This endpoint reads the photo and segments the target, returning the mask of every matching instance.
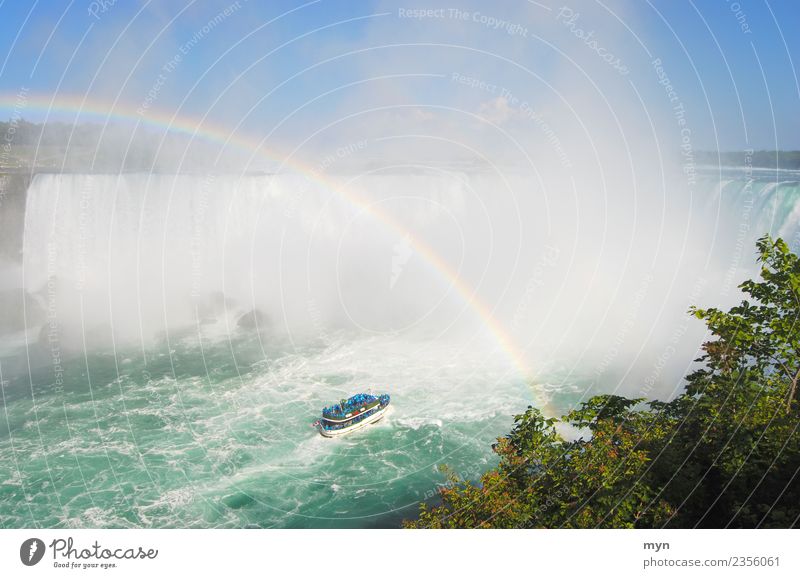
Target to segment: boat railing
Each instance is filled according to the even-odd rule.
[[[353,424],[358,423],[366,418],[372,416],[381,406],[376,406],[369,410],[349,420],[345,423],[339,424],[333,424],[320,421],[317,424],[327,431],[337,430],[352,426]]]

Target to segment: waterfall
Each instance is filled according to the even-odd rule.
[[[39,174],[31,182],[26,199],[22,265],[28,327],[37,332],[40,343],[53,336],[79,350],[128,340],[142,342],[177,331],[216,331],[221,335],[251,328],[319,338],[345,328],[363,334],[398,335],[413,332],[431,339],[484,334],[509,349],[513,346],[538,369],[565,358],[602,373],[616,364],[644,363],[643,367],[659,367],[667,349],[679,380],[702,339],[702,327],[687,322],[686,311],[692,305],[725,307],[739,300],[736,285],[755,274],[754,239],[768,232],[800,248],[800,190],[797,179],[705,175],[692,192],[674,183],[662,189],[578,181],[576,186],[536,185],[528,174],[491,175],[437,170],[426,174],[389,173],[342,177],[336,184],[304,175]],[[627,381],[665,377],[660,369],[635,375],[622,367]]]
[[[705,179],[700,184],[700,192],[714,186],[718,187],[721,206],[731,219],[742,228],[746,228],[753,233],[749,237],[749,241],[767,232],[774,237],[781,237],[795,249],[800,248],[800,179],[800,175],[795,172],[787,172],[787,174],[755,175],[748,178],[739,178],[723,180]]]
[[[368,329],[392,330],[401,306],[405,314],[421,316],[448,291],[439,277],[410,257],[409,234],[418,239],[427,234],[434,243],[437,230],[448,232],[449,211],[458,210],[458,180],[431,178],[426,183],[427,196],[403,214],[403,223],[390,227],[373,216],[369,204],[391,207],[391,195],[374,194],[362,204],[302,175],[276,175],[40,174],[34,178],[27,193],[23,255],[24,286],[63,327],[71,327],[81,338],[100,330],[106,341],[111,327],[116,337],[143,339],[171,328],[218,322],[233,330],[237,324],[286,325],[288,330],[320,331],[320,326],[346,319],[357,325],[372,324]],[[404,191],[409,184],[400,185],[385,176],[379,190]],[[447,253],[446,239],[442,239],[437,250]],[[395,307],[385,306],[388,297]]]

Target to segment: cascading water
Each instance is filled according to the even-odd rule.
[[[755,233],[761,234],[769,232],[773,237],[781,237],[795,249],[800,247],[800,173],[792,171],[777,175],[755,175],[750,178],[730,180],[721,187],[722,204],[740,213],[740,221]]]
[[[464,296],[431,258],[413,254],[424,247],[458,264],[469,244],[456,243],[463,185],[457,176],[426,179],[422,196],[419,177],[383,176],[379,192],[358,199],[296,175],[44,175],[34,178],[27,195],[22,267],[24,286],[45,314],[28,332],[26,344],[0,360],[7,381],[3,401],[7,411],[0,420],[1,517],[13,526],[336,526],[395,525],[435,490],[440,475],[434,466],[444,458],[466,476],[475,477],[491,462],[486,448],[508,425],[517,405],[533,401],[530,389]],[[370,387],[390,392],[398,409],[364,434],[373,440],[323,440],[309,426],[324,405]],[[30,376],[16,360],[32,360]],[[34,495],[26,510],[14,507]],[[361,190],[374,190],[374,179]]]
[[[668,397],[687,368],[703,335],[683,314],[691,304],[720,306],[737,299],[733,285],[750,274],[753,240],[768,230],[798,247],[800,190],[791,174],[775,178],[707,175],[696,187],[701,203],[677,193],[647,204],[620,190],[532,188],[527,177],[435,172],[426,175],[376,174],[328,184],[300,175],[37,175],[27,193],[20,279],[26,293],[24,340],[0,347],[3,406],[0,419],[0,517],[11,527],[103,527],[382,526],[415,515],[417,501],[434,498],[442,478],[435,467],[444,462],[466,478],[476,478],[493,462],[489,444],[511,426],[511,416],[544,399],[562,411],[587,393],[617,390],[652,397]],[[392,394],[392,413],[381,423],[351,438],[325,440],[308,427],[323,406],[369,387]],[[509,353],[511,340],[527,359]]]
[[[436,302],[432,297],[442,297],[434,275],[415,273],[415,262],[403,263],[403,276],[414,277],[413,300],[409,295],[411,284],[394,282],[388,291],[364,272],[375,271],[389,281],[406,236],[429,236],[434,227],[451,228],[433,215],[447,205],[448,183],[431,181],[426,199],[418,202],[407,228],[395,230],[364,213],[370,210],[301,176],[139,175],[38,175],[28,193],[24,247],[25,288],[33,292],[57,285],[57,316],[62,326],[79,327],[82,334],[101,328],[106,337],[146,340],[171,329],[218,321],[235,321],[247,312],[259,311],[256,321],[275,324],[290,332],[318,330],[338,316],[361,322],[351,304],[368,311],[376,329],[392,330],[393,311],[385,301],[391,295],[394,307],[401,301],[405,311]],[[381,200],[373,196],[368,202],[381,204]],[[440,243],[439,251],[449,250]]]

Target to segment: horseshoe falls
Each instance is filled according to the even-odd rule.
[[[471,481],[495,463],[490,446],[530,404],[560,415],[590,395],[603,392],[666,398],[676,393],[703,337],[702,329],[684,314],[691,304],[721,306],[738,301],[736,285],[755,271],[753,241],[767,231],[800,247],[800,178],[793,172],[704,172],[691,194],[675,182],[662,194],[597,189],[584,182],[576,188],[533,184],[526,174],[511,174],[502,179],[477,171],[446,169],[413,174],[400,171],[331,178],[300,174],[37,174],[22,191],[20,235],[3,235],[0,348],[0,518],[10,527],[395,527],[416,514],[420,500],[434,500],[444,480],[442,464]],[[310,426],[325,405],[367,389],[392,394],[391,411],[382,422],[340,439],[324,439]]]

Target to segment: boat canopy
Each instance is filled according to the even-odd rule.
[[[371,405],[379,402],[379,398],[370,394],[359,393],[347,399],[341,400],[339,404],[324,408],[322,413],[324,418],[344,419],[354,412],[365,406]]]

